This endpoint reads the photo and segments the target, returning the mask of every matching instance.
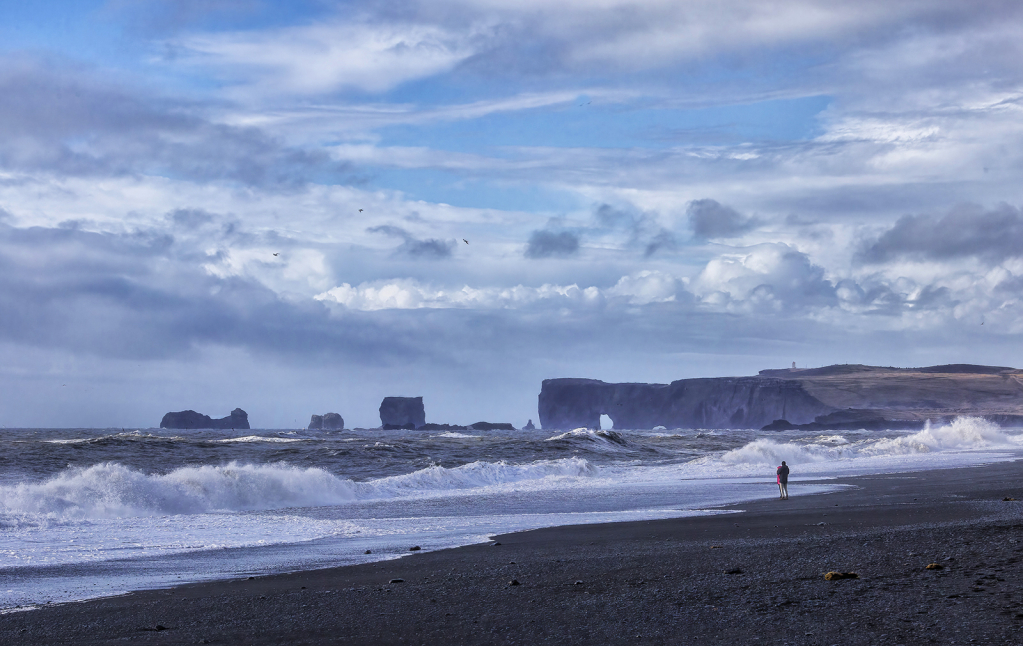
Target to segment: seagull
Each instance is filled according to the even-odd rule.
[[[468,240],[467,240],[463,238],[463,242],[468,245],[469,244]]]
[[[359,211],[360,213],[363,212],[363,209],[360,208]]]
[[[278,253],[273,253],[273,256],[277,257],[280,254]]]

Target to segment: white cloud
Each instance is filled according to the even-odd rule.
[[[346,87],[375,92],[385,91],[404,82],[430,76],[447,70],[474,53],[472,42],[477,34],[449,30],[439,26],[420,24],[386,24],[362,22],[337,22],[333,23],[262,31],[196,34],[173,44],[189,53],[182,58],[189,63],[210,66],[239,81],[259,86],[264,94],[285,92],[300,94],[329,93]]]
[[[473,309],[512,309],[544,301],[558,305],[577,305],[590,306],[599,304],[604,300],[601,291],[595,287],[581,288],[576,284],[566,286],[546,284],[536,288],[519,285],[508,288],[473,288],[468,286],[452,289],[437,289],[420,283],[412,278],[387,281],[375,281],[353,287],[346,282],[314,297],[318,300],[338,303],[350,309],[368,311],[388,309],[458,308]]]
[[[622,277],[614,286],[604,289],[593,286],[582,288],[576,284],[566,285],[545,284],[538,287],[524,286],[474,288],[466,285],[460,288],[436,288],[411,278],[367,282],[355,286],[345,283],[315,296],[316,300],[341,304],[349,309],[368,311],[388,309],[447,309],[451,308],[474,309],[515,309],[539,304],[552,307],[592,307],[601,306],[608,302],[618,302],[634,306],[673,302],[684,292],[684,281],[664,272],[645,270],[632,275]]]

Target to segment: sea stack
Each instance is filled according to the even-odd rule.
[[[310,423],[307,430],[340,430],[344,429],[344,420],[340,414],[331,412],[323,415],[312,414]]]
[[[425,411],[423,397],[419,397],[385,397],[379,407],[379,411],[382,428],[386,430],[399,429],[405,429],[412,430],[425,425]]]
[[[236,407],[227,418],[213,419],[206,415],[198,413],[192,410],[188,410],[177,412],[170,412],[164,415],[159,428],[177,429],[250,429],[246,411]]]

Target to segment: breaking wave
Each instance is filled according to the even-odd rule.
[[[549,438],[545,441],[551,442],[556,441],[576,441],[593,442],[599,445],[616,445],[622,447],[628,446],[630,444],[621,434],[611,430],[597,430],[585,428],[578,428]]]
[[[757,464],[776,465],[783,460],[794,465],[846,459],[902,456],[935,452],[1018,447],[997,425],[981,418],[961,417],[949,424],[933,426],[929,424],[919,432],[895,438],[887,437],[851,441],[840,435],[820,436],[808,442],[793,442],[783,443],[768,439],[758,439],[721,455],[720,461],[730,464]]]
[[[340,478],[320,468],[301,468],[281,463],[264,465],[230,463],[222,466],[181,467],[166,474],[150,474],[112,462],[98,464],[90,467],[69,469],[44,482],[0,486],[0,511],[9,523],[25,514],[42,515],[53,521],[64,519],[113,518],[136,516],[258,510],[345,504],[352,501],[437,495],[447,492],[554,479],[578,478],[597,474],[597,469],[581,458],[557,460],[539,460],[529,464],[517,465],[504,462],[475,462],[452,468],[433,466],[412,473],[361,482]]]

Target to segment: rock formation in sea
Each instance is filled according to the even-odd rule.
[[[526,424],[523,428],[523,430],[535,430],[535,427],[536,428],[531,419],[529,419]]]
[[[489,422],[481,421],[470,425],[469,429],[482,431],[501,430],[516,430],[511,423],[491,423]]]
[[[1023,425],[1023,371],[1009,368],[958,364],[923,368],[888,368],[857,365],[843,365],[812,369],[765,370],[752,377],[682,379],[668,384],[607,383],[589,379],[545,379],[538,400],[542,428],[565,429],[580,427],[599,428],[601,414],[608,415],[616,428],[649,429],[659,425],[669,428],[800,428],[817,429],[917,427],[928,421],[945,421],[963,415],[981,416],[1004,425]]]
[[[381,424],[384,429],[415,429],[425,425],[425,410],[422,397],[384,397],[379,408]]]
[[[190,410],[175,412],[169,412],[163,416],[159,428],[176,429],[250,429],[246,411],[236,407],[227,418],[213,419],[206,415]]]
[[[459,425],[431,423],[427,423],[417,428],[418,430],[431,431],[462,431],[469,430],[470,427]]]
[[[340,430],[344,429],[344,420],[339,413],[327,413],[323,415],[312,415],[308,428],[310,430]]]

